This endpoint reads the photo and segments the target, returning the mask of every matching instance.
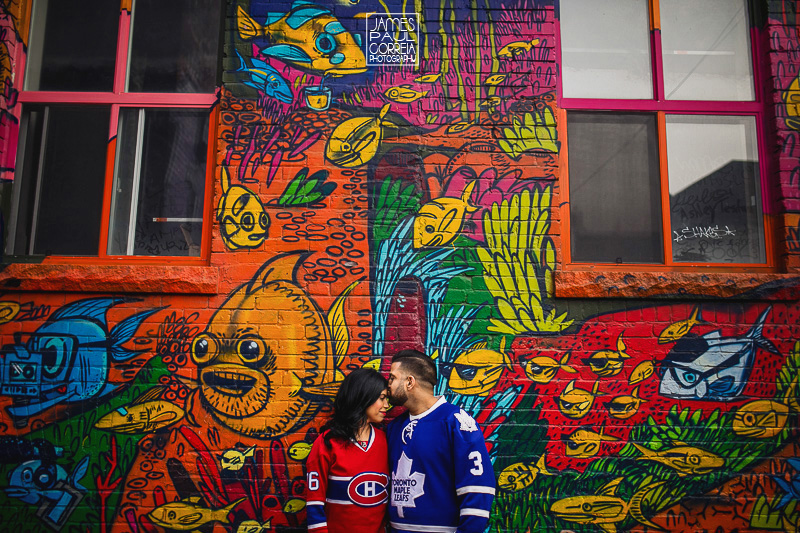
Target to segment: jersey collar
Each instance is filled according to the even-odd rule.
[[[446,403],[444,396],[440,396],[436,403],[427,410],[417,415],[409,415],[409,419],[413,421],[413,420],[417,420],[422,418],[426,416],[431,413],[440,406]]]

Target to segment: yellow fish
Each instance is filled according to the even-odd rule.
[[[368,361],[361,366],[364,368],[369,368],[378,371],[380,371],[382,361],[379,357],[378,359],[373,359],[369,361]]]
[[[627,419],[633,416],[638,410],[642,403],[648,401],[638,397],[639,387],[636,387],[633,391],[631,395],[624,395],[613,398],[606,404],[610,417],[618,419]]]
[[[289,447],[288,452],[289,457],[294,460],[299,461],[305,460],[310,453],[312,445],[306,442],[301,441],[295,443]]]
[[[563,415],[569,418],[576,419],[581,418],[587,414],[591,408],[596,397],[603,394],[597,392],[600,383],[596,381],[591,392],[584,389],[575,388],[575,380],[572,380],[558,398],[556,402]]]
[[[439,80],[442,74],[440,73],[434,73],[432,74],[428,74],[419,77],[413,80],[418,83],[433,83]]]
[[[491,86],[496,86],[503,82],[508,76],[508,74],[495,74],[484,80],[484,84]]]
[[[474,123],[465,121],[461,121],[453,124],[449,126],[445,131],[449,134],[459,133],[465,131],[475,125]]]
[[[531,462],[529,463],[523,462],[515,463],[505,468],[499,475],[497,484],[500,489],[512,492],[520,491],[530,486],[539,474],[551,476],[555,475],[547,470],[544,454],[535,463]]]
[[[511,362],[505,351],[506,338],[502,337],[500,351],[487,349],[487,343],[483,342],[474,346],[472,350],[465,352],[458,356],[452,364],[452,369],[450,373],[448,383],[451,389],[458,394],[469,395],[487,396],[492,388],[496,385],[500,378],[504,369],[511,366]]]
[[[787,89],[781,95],[784,102],[787,116],[785,119],[786,126],[795,130],[800,130],[800,76],[797,76],[792,82]]]
[[[413,245],[415,249],[449,244],[455,239],[462,228],[466,214],[475,212],[480,209],[469,203],[470,197],[474,188],[476,181],[472,181],[465,188],[460,198],[444,197],[429,201],[420,208],[415,217],[413,228]]]
[[[360,45],[360,36],[350,34],[332,14],[329,9],[304,2],[296,2],[288,13],[267,13],[266,25],[260,24],[249,15],[241,5],[237,9],[237,28],[242,39],[247,40],[265,37],[271,44],[260,50],[262,54],[276,58],[302,70],[336,77],[344,75],[362,73],[366,71],[366,59]]]
[[[602,428],[599,434],[589,430],[579,429],[567,437],[565,454],[570,457],[585,458],[594,457],[599,451],[601,441],[612,442],[619,441],[619,439],[611,436],[604,435]]]
[[[17,315],[22,307],[17,303],[8,301],[4,301],[0,303],[0,324],[4,324],[9,322],[13,320]]]
[[[498,57],[508,59],[521,54],[526,51],[530,51],[535,46],[539,44],[539,39],[534,39],[530,41],[516,41],[504,46],[498,53]]]
[[[169,426],[181,420],[185,415],[184,409],[170,402],[157,399],[163,391],[163,387],[154,387],[146,392],[131,403],[107,414],[99,419],[94,425],[94,428],[126,434],[139,434],[152,432]]]
[[[284,504],[283,512],[291,514],[297,513],[303,510],[306,506],[306,501],[300,498],[292,498]]]
[[[707,474],[724,466],[725,462],[723,458],[711,452],[676,441],[674,447],[656,452],[635,443],[630,443],[644,454],[636,459],[639,460],[654,461],[674,469],[681,476]]]
[[[390,108],[390,104],[386,104],[381,109],[377,117],[359,117],[346,120],[337,126],[333,131],[326,145],[326,158],[339,167],[349,168],[361,166],[372,160],[376,155],[383,136],[383,126],[390,124],[384,119]]]
[[[234,448],[226,451],[220,457],[222,470],[233,471],[241,470],[244,465],[246,458],[253,457],[256,447],[252,446],[243,451]]]
[[[528,361],[525,365],[525,373],[534,382],[545,384],[550,382],[556,375],[559,369],[571,373],[578,373],[575,369],[567,365],[570,357],[570,353],[566,353],[559,362],[549,356],[537,356]]]
[[[655,364],[651,361],[644,361],[635,367],[628,379],[629,385],[634,385],[642,382],[652,376],[655,372]]]
[[[607,533],[615,533],[617,529],[617,524],[623,521],[629,515],[639,523],[655,529],[663,529],[644,517],[642,505],[648,493],[660,487],[664,482],[648,485],[638,490],[627,503],[616,495],[617,487],[624,478],[618,478],[599,488],[594,495],[572,496],[558,500],[550,506],[550,510],[558,519],[581,524],[594,524]]]
[[[622,338],[623,334],[621,332],[617,341],[617,350],[602,350],[595,353],[582,361],[590,367],[590,369],[600,377],[614,376],[620,373],[624,365],[624,360],[631,357],[625,352],[626,346]]]
[[[259,524],[256,520],[246,520],[240,523],[236,529],[236,533],[265,533],[271,529],[271,519]]]
[[[412,89],[410,85],[400,85],[400,86],[387,89],[384,94],[387,98],[398,103],[411,103],[427,95],[429,91],[422,91],[422,92]]]
[[[222,166],[221,183],[223,192],[217,207],[216,218],[219,225],[219,230],[223,241],[229,249],[255,248],[263,244],[267,237],[270,219],[258,195],[247,188],[239,185],[232,185],[229,172],[226,166]]]
[[[754,400],[743,405],[735,412],[732,428],[736,434],[753,438],[773,438],[782,432],[786,425],[790,412],[789,406],[783,403],[771,400]]]
[[[505,99],[499,96],[492,96],[481,103],[481,107],[486,107],[490,111],[488,112],[493,113],[498,105]]]
[[[343,301],[359,282],[353,283],[344,290],[324,317],[317,303],[297,284],[296,273],[308,252],[294,251],[277,255],[262,265],[252,278],[233,291],[212,316],[204,330],[193,339],[191,358],[197,369],[200,386],[190,398],[192,402],[199,395],[205,410],[219,423],[243,435],[258,438],[278,438],[309,422],[336,391],[339,384],[334,382],[334,359],[347,354],[350,338],[343,310]]]
[[[700,311],[700,307],[696,306],[688,319],[678,321],[667,326],[661,333],[658,340],[659,344],[664,344],[677,341],[688,333],[694,326],[703,322],[699,315]]]
[[[225,524],[230,524],[228,516],[237,505],[247,498],[241,498],[222,508],[213,510],[201,505],[200,497],[191,497],[181,501],[168,503],[156,508],[147,515],[155,524],[164,528],[181,531],[191,531],[211,522],[216,521]]]

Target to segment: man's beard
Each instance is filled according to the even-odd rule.
[[[403,406],[408,399],[408,397],[404,389],[400,387],[397,391],[396,396],[390,389],[389,394],[389,399],[390,403],[394,406]]]

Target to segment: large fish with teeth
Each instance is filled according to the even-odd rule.
[[[288,13],[268,13],[264,23],[259,23],[239,5],[237,12],[237,25],[240,36],[246,40],[264,38],[269,44],[261,49],[262,54],[278,59],[300,69],[329,76],[339,76],[366,72],[366,59],[361,48],[361,39],[359,35],[349,33],[328,9],[303,0],[296,0]]]
[[[343,312],[343,300],[358,282],[346,288],[324,316],[318,305],[296,284],[296,269],[308,252],[290,252],[278,256],[264,264],[249,281],[234,291],[212,317],[207,327],[193,341],[191,358],[198,368],[199,389],[191,398],[199,396],[203,406],[222,424],[239,433],[258,438],[273,438],[285,435],[312,418],[322,404],[335,394],[339,384],[335,379],[335,362],[347,353],[349,338]]]

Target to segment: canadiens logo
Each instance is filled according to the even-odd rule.
[[[384,474],[373,472],[366,472],[353,477],[348,486],[347,490],[349,499],[355,504],[362,507],[370,507],[382,504],[388,500],[388,493],[387,489],[389,480],[388,476]]]

